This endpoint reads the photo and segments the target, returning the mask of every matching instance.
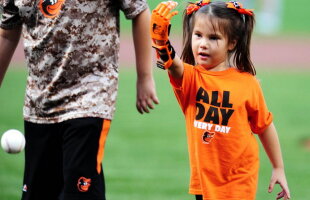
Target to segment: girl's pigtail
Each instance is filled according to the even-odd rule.
[[[195,65],[195,62],[191,46],[191,39],[193,22],[192,17],[193,19],[193,14],[190,14],[188,15],[185,10],[183,14],[183,50],[181,56],[182,61],[189,64],[194,65]]]
[[[242,32],[244,32],[239,35],[238,41],[236,45],[236,49],[234,55],[234,61],[236,65],[239,70],[247,72],[255,76],[256,72],[256,71],[252,61],[251,60],[250,49],[251,39],[255,21],[254,18],[254,13],[253,15],[249,15],[243,14],[243,20],[244,28]]]

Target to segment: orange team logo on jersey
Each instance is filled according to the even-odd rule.
[[[86,192],[88,191],[90,186],[91,186],[91,179],[86,178],[84,177],[80,177],[78,180],[77,187],[80,192]]]
[[[205,132],[203,135],[203,143],[208,144],[210,144],[211,141],[214,137],[215,133],[213,132]]]
[[[52,18],[56,17],[59,14],[63,4],[64,4],[65,0],[40,0],[39,7],[40,10],[45,17]]]

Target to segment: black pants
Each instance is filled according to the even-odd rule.
[[[195,195],[196,199],[197,200],[203,200],[203,196],[201,195]]]
[[[53,124],[41,124],[25,122],[25,136],[26,140],[25,155],[25,163],[24,182],[22,200],[105,200],[105,184],[102,167],[102,163],[105,141],[110,125],[110,120],[106,120],[98,118],[79,118]]]

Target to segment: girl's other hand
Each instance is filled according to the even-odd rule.
[[[273,191],[275,184],[279,184],[282,189],[282,191],[278,193],[276,199],[280,199],[284,198],[284,200],[286,200],[290,199],[290,193],[287,182],[284,171],[283,167],[278,169],[273,169],[272,174],[272,175],[269,186],[268,191],[269,193]]]

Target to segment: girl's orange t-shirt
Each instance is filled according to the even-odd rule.
[[[202,194],[204,200],[250,200],[255,199],[258,179],[259,159],[259,153],[257,141],[253,133],[260,134],[267,128],[272,121],[272,114],[268,111],[259,82],[253,75],[245,72],[241,72],[235,68],[230,68],[224,71],[209,71],[200,66],[193,66],[184,63],[184,72],[182,80],[177,80],[170,76],[170,81],[172,85],[177,99],[185,116],[191,174],[190,178],[189,193],[194,194]]]

